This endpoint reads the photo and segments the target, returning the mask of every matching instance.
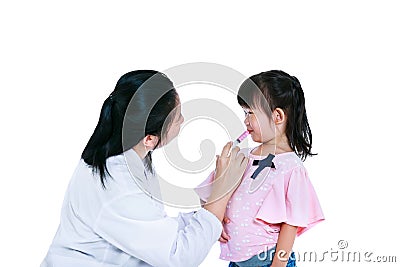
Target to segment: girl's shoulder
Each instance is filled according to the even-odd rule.
[[[275,159],[276,170],[278,171],[283,178],[282,180],[286,185],[291,182],[292,183],[295,181],[303,183],[304,182],[309,183],[309,176],[307,170],[304,165],[302,160],[293,152],[278,154]]]
[[[283,153],[275,155],[275,157],[273,161],[278,168],[278,166],[282,169],[288,170],[292,170],[298,168],[305,168],[302,161],[297,155],[295,152],[286,152],[284,153]]]

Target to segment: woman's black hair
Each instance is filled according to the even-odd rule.
[[[273,110],[280,107],[287,115],[286,134],[291,148],[303,161],[308,156],[316,155],[311,152],[312,144],[312,133],[308,121],[306,111],[304,94],[300,82],[296,77],[279,70],[272,70],[254,75],[244,81],[240,87],[237,97],[239,105],[252,109],[259,107],[263,109],[270,118]]]
[[[81,156],[85,163],[91,167],[94,173],[99,174],[101,183],[104,189],[107,175],[111,176],[107,168],[106,163],[107,158],[121,154],[137,145],[146,135],[153,135],[159,137],[157,147],[161,142],[174,117],[170,115],[179,102],[178,95],[171,81],[162,73],[152,70],[137,70],[125,74],[121,76],[116,85],[114,90],[104,102],[102,106],[98,123]],[[146,156],[144,161],[147,169],[153,172],[151,150]]]

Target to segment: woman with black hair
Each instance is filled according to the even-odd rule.
[[[204,259],[212,246],[220,237],[222,230],[222,221],[228,200],[239,183],[248,160],[228,143],[217,158],[217,173],[211,196],[206,204],[196,212],[182,214],[175,218],[166,216],[162,204],[154,199],[160,197],[157,176],[152,166],[151,154],[154,149],[162,147],[178,135],[183,119],[181,114],[179,97],[171,81],[162,73],[149,70],[128,72],[119,79],[113,92],[103,103],[98,123],[82,154],[82,157],[72,177],[67,190],[62,208],[60,225],[41,267],[88,267],[101,266],[105,267],[118,266],[198,266]]]

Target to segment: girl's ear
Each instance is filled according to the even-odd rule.
[[[154,150],[156,146],[158,143],[159,138],[157,136],[153,135],[146,135],[143,139],[143,144],[145,147],[147,151],[149,151]]]
[[[282,123],[286,122],[286,115],[282,108],[276,108],[273,112],[273,119],[276,125],[282,124]]]

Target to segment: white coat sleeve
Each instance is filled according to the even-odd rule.
[[[162,267],[197,266],[204,260],[212,246],[219,238],[222,231],[222,226],[220,221],[212,214],[205,209],[201,209],[191,215],[187,214],[180,214],[180,217],[176,218],[161,215],[159,211],[152,203],[141,197],[133,196],[126,196],[113,201],[104,207],[99,215],[93,228],[96,233],[114,246],[120,249],[126,253],[144,261],[153,266]]]

